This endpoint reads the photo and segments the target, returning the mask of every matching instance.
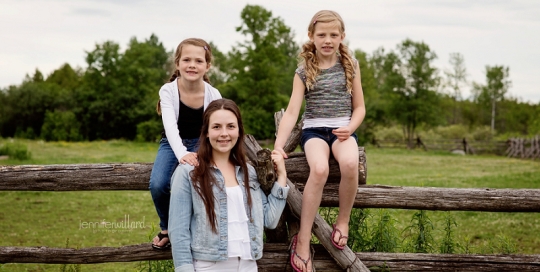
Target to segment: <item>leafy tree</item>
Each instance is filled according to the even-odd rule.
[[[81,136],[79,133],[79,129],[80,123],[78,122],[74,113],[70,111],[56,111],[52,112],[48,111],[45,114],[45,119],[41,131],[41,138],[48,141],[76,141],[81,140]]]
[[[78,119],[82,121],[81,132],[84,138],[89,140],[102,139],[108,139],[121,136],[114,132],[121,127],[115,127],[117,120],[123,117],[120,111],[126,111],[130,109],[124,98],[125,94],[120,93],[119,88],[122,83],[119,70],[118,63],[121,57],[119,45],[111,41],[107,41],[102,44],[97,44],[93,51],[87,52],[86,61],[88,66],[83,77],[82,87],[76,93],[76,100],[78,106],[75,111]]]
[[[88,66],[84,75],[82,87],[78,89],[76,98],[79,106],[75,112],[83,123],[81,128],[84,138],[91,140],[121,138],[134,139],[137,131],[137,124],[159,116],[155,113],[155,104],[158,99],[158,90],[168,76],[167,70],[167,62],[170,56],[154,34],[148,40],[140,42],[133,38],[130,42],[126,51],[122,55],[118,44],[110,41],[97,45],[93,51],[87,53],[86,59]]]
[[[58,98],[65,97],[62,89],[56,85],[43,82],[25,82],[19,86],[10,86],[7,90],[3,99],[1,122],[1,135],[11,137],[15,136],[25,138],[34,138],[40,135],[41,129],[45,116],[46,110],[53,110],[62,106],[62,101]]]
[[[512,82],[508,79],[509,75],[509,68],[502,66],[486,66],[486,86],[478,83],[473,83],[473,98],[482,108],[491,108],[491,114],[490,123],[492,132],[495,132],[496,110],[496,106],[498,102],[503,100]]]
[[[291,89],[296,61],[294,57],[298,51],[298,47],[293,41],[293,34],[280,17],[273,17],[271,12],[258,5],[247,5],[241,12],[242,24],[235,30],[247,37],[246,41],[240,43],[228,53],[227,67],[229,71],[229,78],[226,83],[218,86],[224,97],[234,100],[242,110],[247,132],[260,139],[267,139],[273,137],[275,131],[273,117],[273,113],[286,105],[288,97],[282,89],[286,88]]]
[[[366,115],[362,124],[357,131],[359,138],[359,143],[364,143],[374,139],[374,130],[377,124],[382,124],[386,122],[386,114],[385,114],[387,106],[383,97],[377,88],[377,80],[375,77],[376,70],[368,55],[364,52],[358,49],[355,52],[355,57],[359,62],[361,78],[361,82],[364,98],[366,102]]]
[[[451,90],[451,96],[454,101],[453,116],[452,124],[456,124],[457,122],[458,101],[462,99],[461,91],[463,85],[467,83],[467,73],[464,61],[463,55],[459,53],[451,53],[449,61],[451,65],[451,69],[444,72],[446,76],[446,84]]]
[[[49,75],[45,81],[48,83],[55,84],[67,90],[73,91],[78,88],[81,84],[82,76],[82,71],[78,69],[79,70],[74,70],[67,62],[58,69],[54,71]]]
[[[210,71],[208,72],[208,76],[211,84],[217,87],[223,84],[227,81],[229,77],[227,64],[228,62],[227,55],[222,52],[218,49],[216,45],[211,42],[208,43],[212,49],[213,61],[211,65]]]
[[[492,132],[495,128],[495,122],[496,106],[497,102],[502,100],[507,92],[510,86],[511,82],[508,78],[509,76],[509,68],[502,66],[495,66],[491,67],[486,65],[486,74],[487,84],[485,90],[489,96],[491,101],[491,126]]]
[[[533,110],[532,117],[533,118],[529,119],[528,125],[529,131],[529,135],[533,136],[536,135],[540,135],[540,103],[538,104],[533,106]]]
[[[163,45],[156,36],[152,34],[149,39],[142,42],[137,41],[137,39],[132,38],[128,47],[120,61],[121,73],[123,79],[126,84],[123,84],[123,91],[132,94],[134,102],[130,107],[135,110],[131,117],[132,122],[129,129],[133,133],[133,128],[138,133],[137,125],[142,122],[159,123],[162,128],[161,119],[156,113],[155,107],[159,97],[158,92],[163,83],[168,80],[170,71],[169,67],[172,62],[172,52],[167,52]],[[125,134],[122,136],[134,140],[134,134]],[[154,138],[158,136],[159,133],[153,136]]]
[[[437,70],[432,63],[436,58],[436,54],[430,50],[429,46],[422,42],[417,42],[407,39],[398,45],[399,59],[390,53],[387,57],[389,63],[386,63],[388,72],[392,77],[385,81],[385,88],[387,92],[391,89],[390,95],[391,99],[391,113],[403,127],[409,147],[412,147],[414,134],[417,127],[422,124],[429,125],[434,125],[440,122],[440,116],[439,112],[440,98],[436,90],[439,83],[439,79],[437,75]]]

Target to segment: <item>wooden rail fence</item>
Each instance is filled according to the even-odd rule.
[[[315,246],[314,264],[318,271],[511,271],[540,271],[540,255],[532,255],[434,254],[391,253],[369,252],[353,252],[347,247],[342,251],[335,249],[332,245],[328,234],[332,228],[318,215],[314,221],[313,232],[321,244]],[[540,189],[479,189],[436,188],[366,185],[367,173],[366,155],[363,147],[359,147],[359,186],[354,208],[384,208],[459,211],[520,212],[540,212]],[[37,191],[121,190],[147,190],[152,164],[120,164],[25,165],[0,167],[0,190]],[[61,264],[81,264],[171,259],[171,253],[152,250],[149,243],[119,247],[96,247],[77,249],[71,248],[27,247],[18,247],[6,246],[0,247],[0,263],[38,263]],[[298,230],[298,220],[301,208],[301,195],[309,172],[306,160],[302,153],[293,153],[286,162],[290,189],[287,201],[288,206],[282,219],[288,223],[278,225],[278,231],[286,235],[276,236],[267,231],[267,242],[264,246],[263,258],[258,261],[259,272],[292,271],[288,261],[287,239]],[[321,206],[338,207],[339,166],[331,159],[330,168],[330,175],[324,191]],[[246,148],[250,161],[256,161],[256,152],[262,148],[252,136],[246,135]],[[292,152],[298,144],[300,125],[297,125],[285,147],[285,152]],[[276,126],[281,118],[276,112]]]
[[[460,150],[467,154],[486,154],[505,155],[505,151],[508,146],[508,141],[485,141],[467,140],[466,138],[456,139],[435,139],[437,140],[416,138],[415,141],[414,148],[422,148],[426,150],[447,151],[451,151]],[[404,140],[392,140],[376,140],[373,144],[378,147],[383,148],[407,148],[407,142]]]

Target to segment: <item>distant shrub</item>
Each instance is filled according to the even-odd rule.
[[[451,126],[439,127],[435,128],[435,132],[441,136],[441,138],[448,139],[461,139],[468,136],[468,128],[462,125],[449,125]]]
[[[495,135],[495,132],[492,132],[490,127],[488,126],[483,126],[481,127],[475,128],[471,133],[472,140],[473,139],[479,141],[488,141],[493,139]]]
[[[22,160],[26,160],[31,158],[31,153],[27,150],[27,146],[23,144],[15,142],[11,143],[7,142],[0,145],[0,155],[5,155],[9,156],[10,159]]]
[[[425,131],[421,130],[420,130],[416,132],[417,136],[418,136],[423,140],[437,140],[442,138],[441,135],[432,129],[428,130]]]
[[[24,130],[23,128],[19,127],[17,127],[17,128],[14,135],[15,138],[26,139],[36,139],[36,133],[35,133],[33,128],[32,127],[28,127]]]
[[[47,141],[79,141],[83,139],[79,132],[80,124],[76,117],[74,113],[70,111],[55,111],[53,112],[47,111],[45,115],[45,119],[41,131],[41,138]]]
[[[134,140],[141,142],[156,142],[160,140],[161,138],[161,132],[163,131],[163,127],[162,122],[155,120],[150,120],[138,124],[137,127],[137,132],[136,139]]]
[[[379,140],[403,140],[404,138],[402,129],[397,126],[394,126],[390,127],[384,127],[376,129],[374,133],[376,139]]]

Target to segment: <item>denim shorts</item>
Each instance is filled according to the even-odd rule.
[[[323,127],[315,127],[311,128],[307,128],[302,130],[301,140],[300,144],[303,151],[305,151],[304,148],[306,142],[310,139],[314,138],[318,138],[324,140],[329,146],[331,150],[331,148],[333,143],[338,139],[337,136],[332,133],[332,129],[333,130],[337,128]],[[358,139],[356,133],[354,133],[350,136],[354,138],[357,143]]]

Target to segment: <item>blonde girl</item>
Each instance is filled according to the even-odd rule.
[[[308,28],[309,41],[302,46],[301,62],[295,73],[291,98],[278,130],[274,149],[287,158],[283,148],[298,118],[302,102],[306,100],[301,142],[301,146],[305,153],[310,169],[310,173],[303,192],[301,216],[299,233],[293,237],[290,262],[295,271],[314,271],[310,249],[311,229],[320,204],[323,190],[329,171],[329,159],[332,155],[339,164],[341,175],[339,194],[339,213],[332,232],[327,235],[337,249],[343,249],[347,244],[349,228],[349,220],[358,185],[358,146],[355,131],[364,119],[366,113],[361,85],[359,64],[351,55],[348,48],[343,42],[345,35],[344,23],[338,12],[323,10],[316,13],[310,21]]]

